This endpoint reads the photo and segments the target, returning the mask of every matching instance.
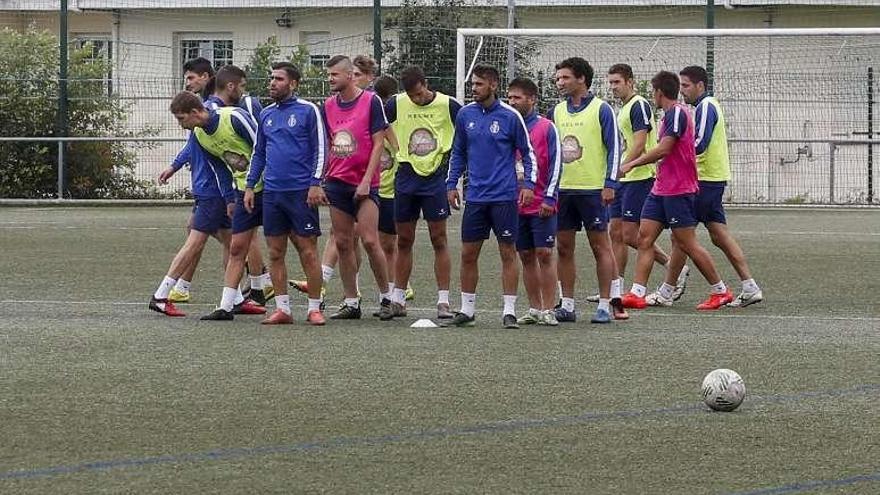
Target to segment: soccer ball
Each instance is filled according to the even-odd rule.
[[[728,369],[717,369],[707,374],[702,383],[702,394],[703,400],[712,410],[729,412],[735,410],[742,402],[746,393],[745,385],[740,375],[733,371]]]

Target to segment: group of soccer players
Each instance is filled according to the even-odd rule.
[[[621,106],[618,112],[590,90],[595,70],[582,57],[571,57],[556,65],[555,81],[562,98],[544,117],[537,112],[538,88],[532,80],[517,77],[506,86],[507,104],[499,99],[499,72],[487,64],[473,67],[470,82],[474,102],[464,106],[451,97],[430,89],[423,69],[412,65],[401,72],[399,81],[387,76],[376,77],[376,63],[367,57],[333,56],[326,65],[331,94],[320,107],[295,95],[302,75],[292,63],[274,63],[268,89],[273,103],[261,111],[257,100],[243,95],[244,72],[230,65],[214,73],[206,59],[192,60],[184,67],[187,89],[174,97],[170,109],[182,127],[192,131],[183,150],[159,179],[163,183],[186,163],[190,164],[195,202],[188,236],[150,302],[150,309],[171,316],[184,316],[174,303],[186,301],[192,276],[208,237],[215,236],[224,247],[224,287],[219,307],[201,319],[232,320],[235,314],[262,314],[273,296],[276,308],[262,324],[284,324],[293,322],[288,285],[308,293],[307,322],[324,325],[324,287],[338,265],[345,298],[330,319],[361,319],[361,301],[358,277],[362,250],[367,256],[379,293],[378,319],[385,320],[406,316],[417,221],[424,218],[433,248],[438,317],[445,326],[473,326],[482,243],[494,232],[499,247],[503,293],[502,326],[512,329],[524,324],[556,325],[575,321],[576,233],[584,228],[595,260],[599,290],[593,324],[628,319],[627,309],[672,305],[685,291],[689,258],[712,287],[710,296],[696,307],[701,310],[748,306],[764,299],[738,244],[727,229],[722,197],[730,172],[725,123],[718,101],[707,93],[708,77],[703,68],[690,65],[677,74],[663,71],[652,78],[653,105],[636,92],[632,67],[622,63],[609,68],[607,82]],[[461,208],[460,311],[449,310],[450,264],[446,223],[451,211]],[[723,251],[742,280],[742,290],[736,298],[720,277],[712,259],[695,234],[698,223],[706,225],[713,243]],[[316,238],[321,235],[318,206],[330,205],[331,237],[319,262]],[[288,281],[285,260],[288,239],[296,248],[306,281]],[[638,252],[631,291],[622,293],[629,248]],[[521,264],[529,311],[518,319],[515,312]],[[650,295],[646,287],[654,262],[665,267],[664,283]],[[262,225],[268,248],[269,273],[265,275],[255,230]],[[655,244],[665,227],[671,230],[672,247],[669,255]],[[249,294],[238,289],[245,269],[250,275]],[[662,119],[656,120],[654,109],[663,109]],[[695,114],[678,99],[696,106]],[[464,199],[458,192],[464,176]]]

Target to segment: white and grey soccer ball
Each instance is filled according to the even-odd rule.
[[[703,400],[707,406],[714,410],[727,412],[735,410],[742,402],[745,396],[746,392],[745,384],[739,374],[734,371],[727,369],[717,369],[707,374],[703,381],[701,390]]]

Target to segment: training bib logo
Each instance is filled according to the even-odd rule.
[[[227,166],[233,170],[238,172],[242,172],[247,170],[248,165],[248,161],[247,157],[241,154],[230,151],[225,151],[222,157]]]
[[[342,158],[346,158],[354,154],[357,149],[357,142],[351,133],[347,130],[343,129],[338,132],[334,135],[331,148],[331,152],[338,157]]]
[[[561,149],[562,159],[563,163],[570,163],[579,160],[583,155],[583,149],[575,135],[568,135],[563,138]]]
[[[391,156],[387,150],[383,148],[382,152],[380,156],[380,171],[386,171],[391,169],[393,165],[393,161]]]
[[[423,128],[419,128],[412,133],[409,140],[408,150],[410,154],[421,157],[427,156],[436,150],[438,146],[437,140],[430,130]]]
[[[500,130],[500,126],[499,122],[496,120],[494,121],[493,121],[489,128],[490,132],[493,134],[497,134]]]

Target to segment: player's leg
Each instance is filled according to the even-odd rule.
[[[532,228],[532,219],[537,217],[532,216],[520,215],[518,234],[516,245],[522,267],[523,284],[526,291],[529,304],[529,311],[516,322],[522,325],[539,324],[543,322],[542,314],[543,306],[540,275]]]
[[[191,229],[184,244],[174,257],[168,271],[152,297],[149,305],[149,309],[171,316],[186,316],[183,312],[179,311],[168,298],[177,281],[198,253],[202,251],[209,237],[209,233]]]
[[[743,250],[724,222],[708,222],[706,226],[713,244],[722,250],[742,281],[742,290],[735,300],[729,304],[733,307],[743,307],[763,301],[762,291],[753,278]]]
[[[358,319],[360,315],[360,307],[355,284],[355,276],[357,268],[354,251],[354,239],[355,219],[350,213],[331,205],[330,216],[333,227],[333,236],[338,256],[339,272],[343,287],[344,305],[339,311],[346,310],[346,313],[352,313],[352,319],[356,309]],[[330,318],[335,320],[337,315],[335,312]],[[338,318],[342,318],[341,314]]]
[[[222,291],[220,305],[211,313],[202,317],[201,320],[233,320],[233,313],[250,314],[264,314],[266,309],[250,300],[244,300],[239,289],[239,284],[241,280],[249,247],[254,236],[255,227],[244,231],[233,233],[230,242],[230,254],[224,276],[224,286]]]
[[[390,299],[387,303],[392,306],[391,311],[387,312],[393,316],[405,316],[405,294],[403,299],[404,303],[396,303],[394,295],[399,287],[396,283],[397,241],[397,234],[395,222],[394,213],[396,199],[379,197],[379,208],[378,231],[380,245],[385,256],[388,272]],[[374,318],[381,316],[381,310],[373,313]]]
[[[384,313],[389,313],[390,299],[388,271],[388,265],[379,240],[378,223],[379,212],[378,203],[378,196],[371,193],[371,197],[361,200],[358,206],[356,217],[355,235],[360,238],[361,244],[366,254],[375,279],[384,311],[383,315],[387,319],[388,315]],[[355,257],[355,268],[357,262]]]
[[[618,265],[615,259],[608,231],[608,208],[602,204],[601,196],[595,195],[581,197],[580,211],[586,227],[589,244],[596,263],[596,271],[600,297],[598,303],[597,311],[590,322],[597,323],[607,323],[613,319],[625,319],[629,317],[620,303],[620,293]],[[614,308],[612,312],[611,300],[614,300]]]
[[[492,229],[497,239],[502,268],[503,309],[502,314],[502,325],[506,328],[518,328],[517,319],[515,315],[519,276],[519,263],[517,259],[516,247],[515,243],[518,237],[519,218],[518,211],[518,204],[514,201],[493,203],[489,205],[489,212]]]
[[[325,319],[321,309],[322,295],[322,273],[318,255],[318,246],[317,239],[320,234],[320,219],[317,207],[310,207],[307,203],[307,191],[298,192],[292,207],[297,211],[293,221],[293,231],[290,238],[298,253],[302,269],[306,276],[309,290],[308,297],[307,321],[313,325],[325,325]]]
[[[611,241],[612,248],[617,266],[617,271],[616,276],[620,278],[624,277],[628,259],[628,245],[626,241],[624,230],[623,211],[623,204],[625,191],[629,183],[622,183],[620,189],[618,190],[612,203],[608,208],[609,220],[608,227],[608,231]]]
[[[654,247],[657,239],[667,224],[668,214],[662,197],[649,194],[644,203],[640,216],[640,220],[638,224],[638,238],[636,245],[638,252],[633,283],[630,290],[621,300],[625,308],[644,309],[648,305],[646,299],[647,285],[654,262]]]
[[[429,236],[434,255],[434,272],[438,293],[437,307],[438,318],[445,319],[453,317],[449,307],[449,293],[451,274],[451,261],[448,247],[447,222],[450,210],[445,187],[441,187],[432,195],[420,196],[419,206],[428,227]]]
[[[475,311],[476,289],[479,278],[478,262],[483,243],[488,238],[491,227],[491,219],[489,215],[489,206],[485,204],[466,202],[464,208],[461,223],[461,238],[462,244],[460,256],[460,273],[461,303],[460,310],[454,314],[453,318],[444,322],[442,326],[473,326],[475,321]]]

